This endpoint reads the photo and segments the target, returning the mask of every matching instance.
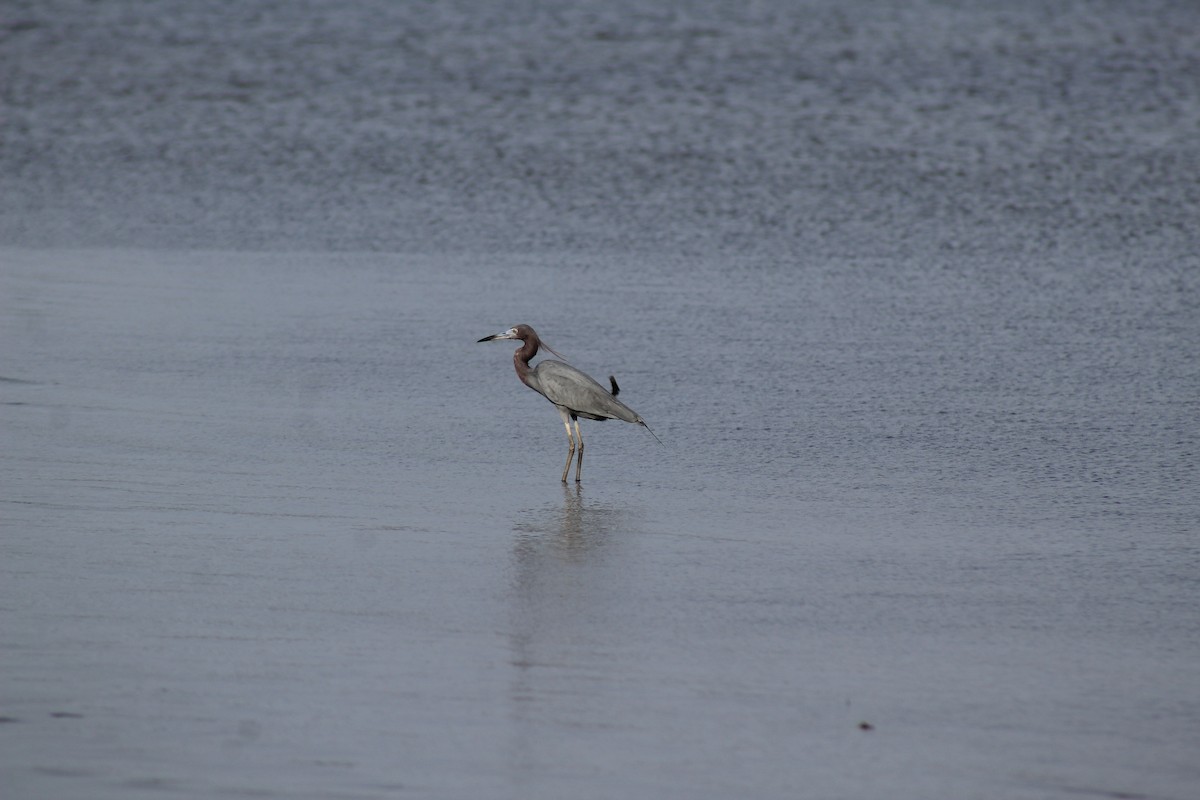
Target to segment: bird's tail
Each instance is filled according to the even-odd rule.
[[[647,430],[652,436],[661,446],[665,446],[661,440],[657,436],[649,427],[644,420],[639,417],[637,423]]]

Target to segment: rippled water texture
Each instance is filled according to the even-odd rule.
[[[11,3],[0,16],[0,731],[0,794],[7,798],[241,797],[762,798],[1192,798],[1200,781],[1200,558],[1196,469],[1200,388],[1200,138],[1200,12],[1188,3],[1100,4],[1048,11],[1040,4],[603,4],[155,4]],[[555,409],[516,380],[510,342],[475,343],[520,321],[601,382],[610,374],[665,444],[624,422],[582,423],[588,450],[582,487],[558,482],[567,442]]]

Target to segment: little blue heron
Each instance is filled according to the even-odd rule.
[[[568,454],[561,481],[566,484],[573,456],[578,448],[575,481],[580,482],[584,445],[578,422],[579,417],[592,420],[618,419],[643,426],[654,436],[642,417],[615,397],[620,391],[614,376],[609,377],[612,388],[611,393],[585,373],[562,361],[545,359],[532,368],[529,363],[542,345],[556,355],[562,356],[548,346],[543,344],[532,327],[520,324],[504,332],[481,338],[478,342],[521,339],[524,345],[514,353],[514,364],[519,379],[527,386],[545,397],[558,409],[565,425],[569,441]],[[571,422],[575,422],[575,431],[572,435]]]

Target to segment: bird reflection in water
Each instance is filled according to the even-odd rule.
[[[563,502],[561,508],[530,511],[516,526],[516,554],[518,565],[550,558],[568,561],[579,561],[590,551],[602,548],[617,521],[618,511],[586,504],[582,487],[563,485]]]
[[[582,708],[578,714],[571,710],[578,703],[591,704],[595,677],[611,648],[619,593],[614,595],[615,572],[619,572],[621,542],[627,541],[628,512],[587,501],[579,485],[563,488],[562,504],[525,511],[514,527],[509,629],[509,662],[513,669],[509,691],[514,735],[514,761],[518,772],[539,772],[539,741],[547,714],[564,713],[577,722],[587,717]]]
[[[626,538],[618,534],[624,527],[625,512],[588,503],[580,487],[564,487],[561,507],[532,510],[523,514],[514,531],[512,570],[512,628],[515,663],[534,663],[540,645],[553,648],[564,641],[577,639],[612,603],[614,549]]]

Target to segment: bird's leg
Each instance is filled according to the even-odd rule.
[[[565,484],[567,481],[568,474],[575,451],[576,447],[575,441],[572,435],[569,414],[565,411],[560,411],[568,437],[569,447],[566,462],[561,480]]]
[[[582,463],[584,448],[584,443],[582,438],[581,431],[577,417],[575,420],[575,427],[576,437],[578,441],[578,454],[576,468],[576,474],[575,481],[580,483],[581,477]]]

